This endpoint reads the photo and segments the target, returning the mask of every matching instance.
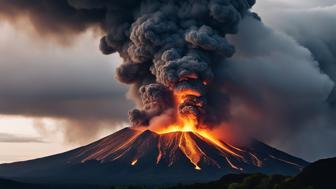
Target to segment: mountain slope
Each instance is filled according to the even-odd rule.
[[[197,182],[213,180],[221,177],[222,175],[230,173],[243,173],[260,172],[270,174],[276,173],[281,174],[292,175],[297,173],[309,163],[277,150],[257,141],[255,141],[249,145],[236,147],[221,141],[220,142],[211,140],[196,133],[188,132],[177,132],[162,134],[158,134],[151,131],[140,131],[129,128],[126,128],[111,135],[93,143],[64,153],[44,158],[22,162],[0,165],[0,177],[11,178],[22,181],[40,183],[73,183],[96,184],[165,184]]]
[[[327,189],[334,188],[335,186],[335,178],[336,162],[336,158],[332,158],[328,159],[323,159],[313,163],[306,167],[300,174],[295,177],[294,181],[298,183],[303,183],[303,184],[312,186],[316,189]]]

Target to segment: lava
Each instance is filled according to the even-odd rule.
[[[133,129],[126,130],[123,134],[117,135],[115,140],[104,139],[100,144],[90,146],[81,152],[77,157],[84,157],[80,159],[82,163],[93,159],[99,161],[121,161],[126,158],[131,166],[137,165],[147,153],[156,152],[152,156],[156,158],[153,163],[157,165],[166,165],[169,167],[173,166],[181,157],[180,155],[190,161],[194,168],[199,171],[206,169],[209,165],[218,168],[229,167],[235,170],[243,170],[244,163],[252,164],[258,167],[262,166],[262,161],[252,152],[247,151],[225,142],[216,137],[216,133],[210,130],[209,127],[200,121],[201,119],[191,114],[179,114],[178,107],[182,104],[191,96],[200,97],[200,94],[192,90],[183,90],[175,94],[176,108],[176,119],[175,123],[162,127],[143,127],[139,128],[133,127]]]
[[[243,160],[243,156],[238,153],[244,151],[238,148],[231,145],[225,144],[221,141],[211,134],[211,131],[205,129],[197,128],[192,119],[184,119],[183,125],[173,124],[166,128],[160,130],[154,131],[161,135],[171,133],[178,133],[178,132],[182,133],[179,142],[178,146],[183,152],[194,166],[196,170],[201,170],[201,168],[198,164],[202,157],[207,156],[203,152],[198,146],[193,139],[191,139],[188,133],[192,133],[196,135],[211,144],[217,147],[223,154],[225,157],[227,153]],[[228,163],[231,167],[236,169],[236,166],[232,163],[226,158]],[[159,153],[158,158],[159,160],[163,154]]]
[[[132,166],[135,166],[138,160],[133,160],[131,163]]]
[[[224,155],[227,153],[243,160],[243,156],[238,153],[244,151],[240,149],[231,145],[225,144],[213,135],[209,129],[204,129],[209,127],[202,127],[200,122],[197,120],[200,120],[193,115],[187,114],[181,114],[177,110],[177,119],[176,123],[170,125],[164,128],[157,129],[153,131],[161,135],[169,133],[182,133],[179,139],[178,147],[187,157],[194,166],[196,170],[201,170],[199,163],[202,157],[206,157],[206,155],[198,146],[195,142],[187,133],[193,133],[206,141],[211,144],[215,146],[222,152],[230,166],[235,169],[239,169]],[[182,105],[189,96],[194,96],[199,97],[202,95],[195,91],[189,89],[187,90],[183,90],[175,94],[176,104],[177,102],[177,108],[181,103]],[[162,154],[160,151],[157,158],[157,162],[159,162],[161,158]],[[158,148],[160,149],[160,145]]]
[[[187,132],[183,132],[180,138],[179,143],[179,147],[184,153],[191,162],[195,167],[196,170],[201,170],[201,169],[198,165],[198,163],[201,159],[202,155],[204,155],[204,154],[198,147],[194,140],[192,140],[188,134],[185,133]]]
[[[216,133],[203,127],[199,128],[192,124],[192,120],[184,119],[188,121],[186,125],[182,125],[175,124],[163,129],[154,129],[125,128],[111,135],[89,145],[80,148],[74,152],[71,152],[70,156],[65,159],[69,163],[85,163],[95,161],[102,163],[109,163],[118,167],[122,165],[126,167],[144,167],[161,170],[167,169],[172,170],[186,167],[185,163],[188,162],[188,168],[190,165],[191,170],[206,172],[210,170],[215,170],[227,172],[248,172],[252,170],[262,170],[273,164],[284,164],[295,169],[301,169],[303,164],[287,155],[265,145],[259,142],[249,145],[241,146],[237,147],[215,137]]]

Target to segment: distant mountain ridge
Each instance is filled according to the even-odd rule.
[[[308,163],[301,159],[289,155],[285,153],[270,147],[258,141],[253,141],[251,144],[237,148],[224,142],[217,144],[195,133],[189,132],[178,132],[163,134],[158,134],[149,130],[145,131],[140,131],[130,128],[125,128],[109,136],[88,145],[61,154],[33,160],[0,165],[0,177],[35,183],[58,183],[65,184],[70,183],[93,184],[167,184],[201,182],[209,181],[217,179],[226,174],[233,173],[250,173],[259,172],[267,174],[276,174],[293,175],[299,173]]]

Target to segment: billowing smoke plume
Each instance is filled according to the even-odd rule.
[[[132,85],[130,95],[137,102],[138,108],[129,113],[130,120],[134,126],[143,126],[148,125],[151,119],[173,108],[178,110],[175,114],[196,118],[201,121],[209,124],[223,120],[227,114],[227,95],[215,81],[217,76],[213,71],[219,64],[223,64],[224,59],[233,55],[235,51],[234,47],[227,42],[226,35],[236,33],[241,19],[247,14],[252,14],[248,11],[256,2],[252,0],[147,0],[127,0],[123,1],[111,0],[70,0],[50,1],[34,0],[30,1],[18,0],[11,1],[7,0],[0,0],[0,17],[15,19],[28,15],[29,20],[39,33],[49,35],[62,33],[70,35],[84,31],[90,27],[96,26],[104,30],[106,34],[101,40],[100,47],[102,53],[107,54],[118,52],[123,59],[123,64],[117,68],[117,79],[121,82]]]
[[[107,35],[102,38],[100,47],[103,54],[119,53],[125,62],[117,69],[117,78],[122,82],[133,85],[134,91],[133,97],[141,99],[140,107],[130,112],[129,117],[133,124],[141,126],[148,125],[151,118],[158,116],[169,109],[178,106],[178,113],[187,116],[191,116],[205,122],[210,123],[221,120],[223,116],[216,115],[216,111],[221,115],[226,113],[215,108],[224,106],[217,106],[223,100],[213,102],[210,96],[221,96],[226,99],[226,94],[219,90],[214,81],[216,77],[213,71],[218,64],[222,64],[224,58],[232,56],[235,51],[234,47],[228,43],[225,37],[229,33],[236,33],[240,20],[248,11],[255,2],[244,0],[171,0],[125,1],[117,3],[112,1],[100,1],[99,6],[88,1],[80,1],[72,0],[70,4],[79,9],[91,9],[101,8],[106,10]],[[183,101],[179,103],[174,102],[174,97],[182,95]],[[203,116],[210,113],[209,117]]]

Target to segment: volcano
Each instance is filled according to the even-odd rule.
[[[259,172],[269,174],[274,174],[293,175],[299,173],[308,163],[301,159],[292,156],[268,146],[261,142],[255,140],[247,145],[241,146],[236,146],[219,140],[215,141],[208,137],[194,132],[172,132],[159,134],[149,130],[139,130],[131,128],[126,128],[95,142],[68,152],[47,157],[28,161],[0,165],[0,177],[21,181],[35,183],[59,183],[64,184],[69,183],[92,184],[163,184],[186,183],[207,181],[217,179],[226,174],[233,173],[250,173]]]

